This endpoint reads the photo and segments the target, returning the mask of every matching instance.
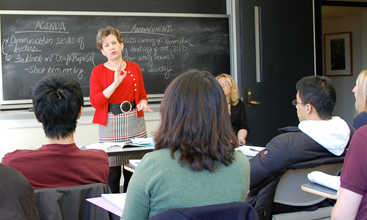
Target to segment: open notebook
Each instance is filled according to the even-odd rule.
[[[113,194],[102,194],[101,197],[98,197],[86,199],[87,201],[104,209],[120,217],[122,216],[123,211],[125,203],[126,197],[126,193],[115,193]]]
[[[117,147],[120,148],[135,147],[150,146],[154,147],[154,142],[153,138],[135,138],[130,140],[132,141],[130,142],[114,142],[96,143],[88,145],[83,145],[78,148],[85,149],[101,149],[105,150],[105,149]]]

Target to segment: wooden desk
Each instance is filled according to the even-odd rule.
[[[337,191],[327,187],[314,183],[304,183],[306,184],[302,184],[301,189],[304,191],[318,195],[324,197],[337,200]]]
[[[145,153],[150,152],[154,150],[154,146],[143,146],[141,147],[127,147],[123,148],[119,147],[112,147],[105,149],[105,151],[108,155],[109,156],[126,155],[142,154]]]

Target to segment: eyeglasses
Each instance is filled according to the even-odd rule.
[[[305,103],[298,103],[297,100],[298,99],[294,99],[292,102],[292,103],[295,107],[297,104],[303,104]]]
[[[223,87],[229,85],[229,83],[227,82],[223,82],[225,83],[218,83],[221,84],[219,85]]]

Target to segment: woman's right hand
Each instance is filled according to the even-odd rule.
[[[117,85],[118,86],[123,80],[126,77],[127,71],[125,71],[126,66],[126,62],[123,61],[117,65],[115,72],[114,81]]]

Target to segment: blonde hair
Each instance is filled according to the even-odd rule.
[[[356,82],[357,87],[357,91],[354,91],[357,93],[357,97],[355,102],[355,106],[357,113],[358,114],[364,111],[366,111],[367,103],[367,70],[363,70],[358,76]]]
[[[123,37],[121,33],[118,29],[115,28],[110,26],[106,26],[106,27],[99,29],[99,30],[96,37],[96,44],[98,49],[102,49],[103,47],[102,45],[105,37],[109,36],[110,34],[115,35],[119,43],[123,43]]]
[[[233,106],[236,106],[238,104],[239,100],[239,94],[238,87],[233,78],[229,75],[225,73],[223,73],[217,76],[216,77],[217,82],[221,77],[225,77],[227,80],[232,89],[231,92],[231,102]]]

